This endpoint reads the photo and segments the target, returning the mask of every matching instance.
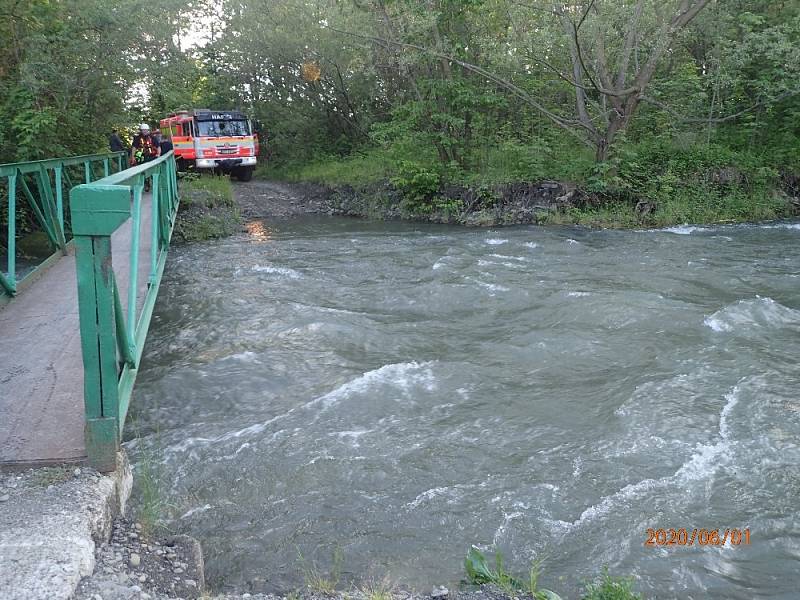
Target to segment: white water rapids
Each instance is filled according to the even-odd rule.
[[[532,559],[545,558],[542,584],[576,598],[582,581],[608,565],[611,573],[635,575],[638,589],[651,598],[797,598],[800,553],[797,500],[800,489],[800,365],[800,225],[680,227],[656,231],[613,231],[520,227],[492,231],[326,218],[265,222],[266,235],[182,246],[171,253],[136,389],[130,449],[139,469],[156,467],[171,529],[197,536],[203,542],[211,584],[223,591],[289,590],[303,584],[303,571],[312,563],[324,572],[337,548],[342,552],[345,579],[383,578],[427,592],[432,584],[457,585],[469,545],[503,552],[509,569],[525,574]],[[750,529],[751,545],[734,547],[645,547],[647,528]]]

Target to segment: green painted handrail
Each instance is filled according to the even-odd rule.
[[[110,174],[112,161],[116,164],[117,172],[122,171],[127,156],[125,152],[110,153],[78,156],[0,165],[0,181],[5,180],[7,192],[7,213],[8,257],[5,274],[0,269],[0,296],[14,296],[18,292],[19,286],[36,274],[37,268],[21,278],[17,278],[16,239],[17,235],[16,226],[18,207],[20,189],[36,219],[56,252],[65,254],[70,236],[65,228],[63,197],[64,183],[71,189],[72,183],[66,167],[83,165],[85,183],[90,183],[95,166],[101,163],[105,176]]]
[[[76,258],[81,339],[84,369],[84,397],[86,420],[86,447],[90,464],[101,471],[113,470],[137,372],[164,268],[179,203],[174,154],[170,152],[158,159],[73,188],[70,194],[70,206]],[[124,311],[112,260],[111,235],[130,218],[131,222],[127,306]],[[143,232],[151,244],[146,292],[140,308],[137,302],[139,283],[140,242]],[[146,183],[150,186],[151,217],[149,231],[141,232]]]
[[[106,153],[59,158],[25,162],[0,164],[0,177],[6,177],[17,172],[28,173],[38,172],[42,167],[49,170],[58,167],[72,166],[109,160],[113,158],[117,158],[117,166],[120,171],[124,165],[123,160],[127,157],[127,153],[123,151]]]

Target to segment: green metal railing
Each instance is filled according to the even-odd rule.
[[[92,183],[76,186],[69,195],[76,257],[80,327],[84,369],[84,395],[86,422],[86,448],[90,464],[101,471],[113,470],[137,372],[166,260],[168,248],[178,209],[178,194],[174,154],[170,152],[156,160],[118,173]],[[111,235],[131,218],[131,228],[127,309],[123,310],[121,298],[112,262]],[[140,243],[143,233],[151,244],[149,256],[142,257],[149,261],[146,292],[138,312]],[[141,232],[143,194],[147,184],[152,189],[150,232]]]
[[[66,254],[70,235],[65,226],[63,199],[64,187],[71,189],[73,184],[68,167],[82,167],[81,179],[86,183],[90,183],[95,175],[95,169],[102,168],[105,177],[109,176],[115,166],[117,171],[122,171],[125,162],[126,152],[91,155],[0,165],[0,181],[5,183],[7,199],[7,266],[5,275],[0,268],[0,299],[16,295],[20,285],[37,273],[37,267],[21,278],[17,278],[17,220],[20,208],[18,204],[18,190],[23,193],[36,220],[46,235],[55,253],[41,264],[40,268],[57,255]]]

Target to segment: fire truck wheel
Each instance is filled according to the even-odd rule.
[[[239,167],[235,169],[234,174],[238,180],[243,182],[247,182],[251,180],[253,175],[253,167]]]

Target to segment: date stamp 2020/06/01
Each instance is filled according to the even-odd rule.
[[[728,544],[732,546],[751,545],[750,528],[742,529],[713,529],[661,528],[657,529],[647,528],[645,546],[724,546]]]

